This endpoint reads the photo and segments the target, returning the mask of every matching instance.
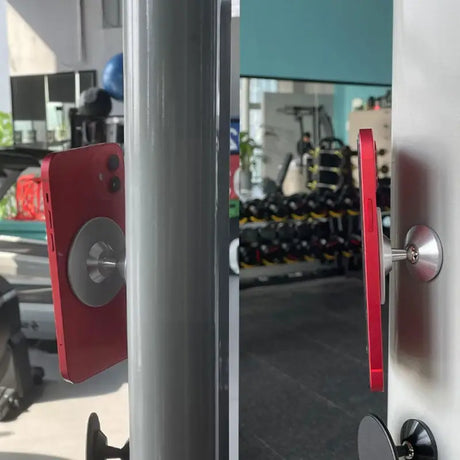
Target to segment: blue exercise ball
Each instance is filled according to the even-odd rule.
[[[113,56],[107,63],[103,71],[102,80],[103,88],[115,99],[119,101],[123,101],[124,96],[123,85],[123,52]]]

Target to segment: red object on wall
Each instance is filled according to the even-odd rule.
[[[360,178],[363,252],[364,256],[364,276],[367,319],[368,349],[370,387],[372,391],[384,391],[383,363],[382,327],[381,314],[380,267],[379,240],[376,199],[377,183],[376,148],[371,129],[363,129],[359,131],[358,147]]]

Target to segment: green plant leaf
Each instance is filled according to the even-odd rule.
[[[0,112],[0,146],[11,146],[13,143],[13,126],[11,114],[4,112]]]

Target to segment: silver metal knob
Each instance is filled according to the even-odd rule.
[[[385,277],[392,269],[394,262],[402,261],[406,261],[409,269],[418,280],[425,282],[433,280],[441,270],[443,258],[443,254],[442,245],[439,237],[435,231],[426,225],[416,225],[410,228],[406,235],[404,249],[392,249],[390,240],[383,233],[381,212],[379,208],[377,209],[378,219],[379,243],[380,255],[381,304],[385,303]]]

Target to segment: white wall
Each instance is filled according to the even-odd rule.
[[[102,29],[102,0],[8,0],[9,7],[8,16],[8,39],[10,50],[10,66],[12,75],[36,74],[78,70],[97,70],[99,83],[104,66],[108,59],[115,54],[122,52],[122,28]],[[122,114],[122,104],[115,103],[113,114]]]
[[[8,66],[4,65],[0,65],[0,112],[10,112],[11,110],[10,92],[9,75]],[[6,0],[0,0],[0,63],[4,63],[8,62],[8,52],[6,28]]]

